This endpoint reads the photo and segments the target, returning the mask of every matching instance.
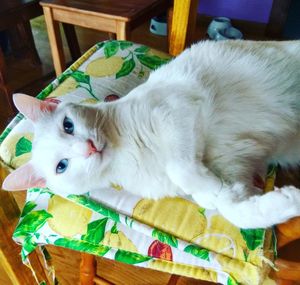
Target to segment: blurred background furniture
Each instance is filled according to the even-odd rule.
[[[74,25],[106,32],[111,34],[111,36],[116,35],[116,39],[121,40],[126,40],[130,38],[130,32],[139,25],[157,15],[168,9],[170,2],[169,0],[135,0],[121,1],[117,0],[105,1],[101,0],[97,1],[93,0],[84,1],[62,0],[44,0],[40,2],[43,7],[49,38],[56,75],[61,74],[66,67],[65,58],[62,47],[62,41],[59,29],[59,23],[66,23]],[[78,46],[77,39],[74,38],[74,43]]]
[[[34,39],[30,23],[30,20],[43,14],[43,10],[39,3],[39,0],[1,0],[0,11],[0,31],[5,31],[5,36],[7,36],[8,48],[10,50],[14,57],[19,58],[29,58],[33,68],[41,63],[41,61],[35,45]],[[8,106],[10,114],[14,113],[14,109],[11,96],[13,91],[9,83],[5,61],[4,50],[3,52],[0,46],[0,94],[4,96]],[[80,55],[79,47],[76,44],[74,28],[73,25],[63,24],[63,28],[68,42],[72,60],[76,60]]]
[[[35,46],[31,29],[29,24],[30,19],[34,18],[42,14],[42,10],[40,6],[38,0],[2,0],[0,7],[0,31],[6,30],[11,36],[11,47],[17,50],[24,49],[26,52],[26,56],[30,58],[36,64],[40,64],[40,59]],[[11,98],[11,91],[8,85],[7,80],[6,69],[4,56],[2,51],[0,51],[0,86],[1,92],[6,98],[7,104],[13,113],[13,106]]]

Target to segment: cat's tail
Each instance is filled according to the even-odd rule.
[[[245,186],[237,182],[235,185],[223,191],[220,194],[217,200],[217,208],[224,217],[237,226],[241,228],[266,228],[284,222],[293,217],[300,216],[300,189],[293,186],[286,186],[282,188],[275,188],[275,190],[262,195],[256,195],[248,197],[244,195],[245,191]]]

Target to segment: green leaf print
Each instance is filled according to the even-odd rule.
[[[23,211],[22,209],[21,217],[23,217],[29,213],[31,211],[37,206],[37,204],[31,201],[28,201],[24,206]]]
[[[50,83],[47,87],[42,90],[38,95],[37,98],[42,100],[44,99],[53,91],[54,87],[52,83]]]
[[[202,259],[209,261],[209,251],[207,249],[199,247],[200,246],[192,245],[187,245],[189,246],[185,247],[184,251],[193,255]]]
[[[53,194],[54,196],[53,192],[50,191],[49,188],[30,188],[29,187],[28,192],[33,193],[45,194],[49,194],[52,198]]]
[[[17,143],[16,145],[15,156],[19,156],[23,154],[31,152],[32,146],[32,145],[31,141],[24,137],[21,137]]]
[[[85,83],[89,85],[90,83],[90,76],[81,71],[75,70],[77,71],[75,71],[71,74],[71,78],[72,77],[79,83]]]
[[[235,278],[234,280],[233,278],[229,276],[227,280],[227,285],[239,285],[239,284],[236,280],[235,282]]]
[[[253,250],[254,250],[258,247],[263,245],[265,234],[265,230],[263,229],[241,229],[240,231],[247,245],[248,249]]]
[[[156,69],[162,65],[168,62],[170,60],[168,59],[163,59],[155,55],[148,55],[142,54],[138,54],[136,55],[139,61],[144,65],[153,70]]]
[[[132,46],[134,44],[132,42],[128,41],[119,41],[120,46],[121,50],[123,50],[127,49],[127,48]]]
[[[151,260],[152,258],[153,257],[146,256],[136,253],[134,253],[122,250],[119,249],[116,253],[115,256],[115,260],[129,264],[135,264],[140,263]]]
[[[114,55],[118,52],[119,48],[119,42],[117,41],[109,41],[104,44],[104,54],[106,58],[108,58]]]
[[[116,79],[117,79],[124,76],[128,75],[135,67],[135,62],[132,57],[130,60],[128,60],[124,61],[121,68],[116,74]]]
[[[14,232],[13,237],[17,237],[24,236],[28,235],[29,233],[33,233],[37,231],[39,229],[46,223],[47,219],[52,217],[52,215],[48,213],[48,212],[44,210],[39,210],[41,211],[33,211],[26,215],[21,221],[18,225]]]
[[[145,53],[149,51],[151,49],[147,46],[141,46],[137,48],[134,50],[134,52],[139,53]]]
[[[29,254],[30,253],[36,249],[37,245],[36,243],[32,241],[32,237],[31,236],[27,236],[29,237],[26,237],[22,245],[23,249]]]
[[[169,245],[177,248],[178,247],[178,243],[177,239],[173,236],[164,232],[161,231],[157,229],[154,229],[152,233],[152,236],[157,239],[161,242],[162,242]]]
[[[105,42],[100,42],[96,44],[97,48],[100,49],[105,45]]]
[[[74,195],[72,194],[67,196],[67,198],[74,202],[82,205],[93,210],[102,215],[111,219],[116,222],[120,222],[120,218],[118,213],[96,202],[85,196],[81,195]]]
[[[72,249],[89,253],[94,254],[100,256],[104,256],[110,249],[110,247],[102,245],[96,245],[91,243],[87,241],[79,240],[75,240],[67,238],[59,238],[61,239],[57,239],[54,243],[54,245],[60,246]]]
[[[83,235],[82,235],[81,239],[87,241],[92,242],[90,243],[98,244],[102,241],[104,237],[106,224],[108,220],[108,218],[102,218],[104,219],[97,220],[92,222],[88,224],[87,234]]]
[[[57,77],[58,82],[61,83],[73,73],[71,70],[66,70],[66,71],[61,74],[61,75]]]
[[[2,134],[0,136],[0,145],[3,141],[11,131],[13,129],[11,128],[6,128]]]

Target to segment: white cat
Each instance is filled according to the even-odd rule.
[[[144,197],[157,199],[166,196],[191,195],[196,202],[206,208],[217,208],[229,221],[242,228],[266,227],[283,222],[292,217],[300,215],[300,190],[289,186],[264,194],[251,185],[254,173],[265,173],[268,163],[279,163],[284,166],[294,165],[300,161],[300,41],[286,42],[225,41],[221,42],[201,42],[188,49],[175,59],[152,73],[147,82],[137,87],[120,100],[91,106],[66,103],[59,105],[40,101],[25,95],[15,95],[14,99],[17,109],[34,122],[35,132],[31,161],[10,174],[3,183],[3,189],[13,190],[46,185],[56,193],[82,194],[115,183],[122,185],[126,190]]]

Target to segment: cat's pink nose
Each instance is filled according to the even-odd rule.
[[[87,147],[88,145],[87,150],[87,155],[89,156],[94,153],[97,152],[97,149],[94,144],[92,140],[88,139],[87,142]]]

